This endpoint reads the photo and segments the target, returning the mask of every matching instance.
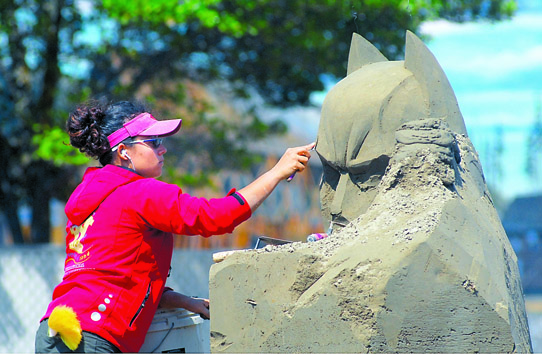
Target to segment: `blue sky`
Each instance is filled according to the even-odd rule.
[[[535,181],[526,175],[525,170],[527,137],[536,115],[537,104],[542,104],[542,0],[519,0],[517,14],[510,20],[493,23],[486,22],[458,24],[441,21],[427,23],[422,27],[423,33],[429,34],[433,38],[426,43],[437,59],[446,73],[457,97],[470,137],[480,156],[487,179],[504,198],[511,199],[519,195],[525,195],[542,192],[542,180]],[[499,128],[503,150],[503,158],[500,165],[501,174],[499,178],[494,152],[499,140]]]

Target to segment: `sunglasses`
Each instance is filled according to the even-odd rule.
[[[135,140],[129,142],[130,144],[141,143],[146,143],[150,142],[150,145],[149,144],[145,144],[151,146],[152,148],[156,149],[161,146],[163,142],[163,138],[151,138],[153,139]]]
[[[150,146],[149,144],[144,144],[146,145],[154,149],[155,149],[159,148],[162,144],[163,142],[163,138],[150,138],[152,139],[136,140],[131,141],[124,143],[126,144],[145,143],[146,143],[150,142]],[[118,145],[113,148],[112,147],[112,151],[116,151],[118,149]]]

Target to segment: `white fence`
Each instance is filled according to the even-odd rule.
[[[60,281],[63,273],[64,247],[49,245],[41,246],[0,247],[0,353],[33,353],[35,333],[39,325],[39,321],[43,315],[51,299],[54,288]],[[175,250],[173,255],[171,276],[168,280],[167,285],[180,292],[191,296],[208,297],[208,281],[209,269],[213,262],[212,254],[218,250]]]

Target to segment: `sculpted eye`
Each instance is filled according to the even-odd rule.
[[[327,160],[317,149],[317,151],[323,167],[323,172],[320,187],[326,186],[334,190],[336,190],[341,174],[341,167],[337,166],[335,162]]]
[[[331,188],[335,190],[338,184],[340,177],[340,172],[331,165],[327,163],[326,163],[324,164],[323,165],[323,173],[322,182],[324,182],[328,184]]]
[[[367,164],[355,164],[357,165],[349,166],[348,167],[348,172],[355,175],[364,173],[367,169]]]
[[[377,184],[382,177],[389,163],[389,157],[384,155],[379,157],[368,162],[349,161],[347,169],[350,175],[351,180],[355,183],[369,183],[370,185]]]

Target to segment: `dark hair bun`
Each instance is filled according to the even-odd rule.
[[[88,106],[78,106],[70,115],[66,127],[69,135],[71,145],[77,148],[82,152],[91,157],[98,158],[110,149],[109,142],[101,127],[106,114],[104,108],[99,105],[92,105]]]
[[[99,159],[100,163],[105,166],[113,161],[113,155],[109,141],[108,136],[122,127],[124,123],[133,118],[138,114],[149,111],[143,103],[138,102],[122,101],[114,103],[108,103],[100,101],[91,101],[91,102],[77,107],[69,116],[66,126],[70,139],[71,145],[77,148],[82,152],[93,158]]]

